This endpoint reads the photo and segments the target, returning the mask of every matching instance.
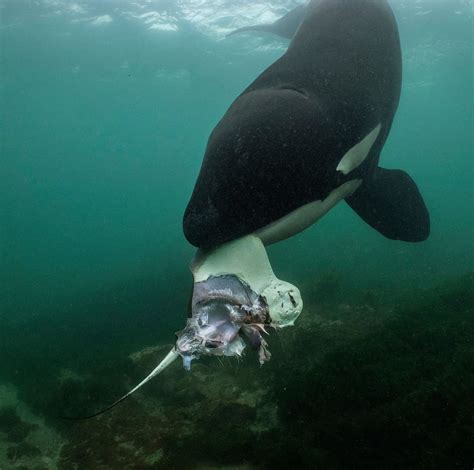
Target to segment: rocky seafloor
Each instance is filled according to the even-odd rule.
[[[249,350],[243,360],[210,358],[194,362],[190,373],[177,362],[128,400],[104,415],[85,421],[64,421],[57,416],[90,413],[118,397],[144,377],[169,350],[170,344],[151,345],[132,354],[124,361],[93,366],[88,374],[68,368],[58,370],[54,378],[34,392],[25,393],[11,381],[0,386],[0,469],[190,469],[265,469],[269,468],[364,469],[451,469],[472,468],[474,463],[474,344],[473,279],[469,276],[430,291],[414,291],[394,304],[372,291],[349,303],[337,302],[337,292],[325,299],[321,295],[307,296],[304,312],[295,328],[273,333],[268,340],[272,353],[271,361],[260,368],[255,353]]]

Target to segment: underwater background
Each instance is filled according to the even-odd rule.
[[[432,235],[419,245],[387,240],[362,222],[343,202],[307,231],[267,249],[276,275],[300,287],[305,307],[296,327],[269,336],[272,360],[262,368],[250,350],[242,361],[206,359],[195,362],[188,373],[177,363],[115,410],[91,421],[68,422],[57,416],[89,414],[114,401],[149,373],[174,342],[174,333],[184,327],[192,280],[188,265],[195,252],[182,234],[181,218],[194,185],[209,134],[235,97],[285,50],[289,41],[259,33],[224,37],[238,26],[275,21],[299,1],[201,0],[81,0],[0,0],[0,469],[101,469],[168,468],[469,469],[474,466],[473,169],[473,2],[469,0],[391,0],[400,31],[404,61],[404,77],[401,101],[380,166],[407,170],[417,183],[431,213]]]

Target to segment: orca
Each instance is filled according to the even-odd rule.
[[[144,380],[112,404],[96,413],[71,419],[85,419],[97,416],[119,404],[180,357],[188,370],[192,361],[204,355],[240,356],[245,348],[244,337],[258,353],[260,365],[269,360],[271,355],[264,337],[269,328],[278,329],[294,325],[304,306],[298,287],[275,276],[264,246],[290,237],[310,226],[344,199],[363,220],[388,238],[412,242],[424,241],[429,235],[430,223],[428,211],[414,181],[404,171],[383,169],[379,165],[379,158],[391,127],[400,97],[402,70],[399,36],[395,18],[386,0],[313,0],[306,8],[305,16],[285,54],[265,71],[235,100],[211,134],[197,181],[183,218],[184,233],[189,242],[199,248],[191,267],[194,280],[190,316],[184,329],[177,333],[177,341],[168,354]]]
[[[285,54],[268,68],[237,97],[210,135],[199,175],[183,218],[183,230],[188,241],[196,247],[209,248],[255,233],[266,245],[290,237],[311,225],[342,199],[368,224],[387,238],[412,242],[424,241],[430,234],[429,214],[418,188],[408,174],[400,170],[387,170],[379,166],[380,155],[390,131],[399,101],[402,78],[402,62],[399,35],[395,18],[387,0],[312,0],[305,9],[305,15]]]

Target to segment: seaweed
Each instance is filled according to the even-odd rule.
[[[409,291],[393,305],[376,289],[370,303],[362,295],[359,302],[326,298],[319,302],[306,302],[304,313],[294,328],[272,334],[269,339],[273,356],[271,361],[260,369],[251,350],[241,362],[201,358],[187,374],[176,362],[163,376],[152,382],[125,403],[100,418],[74,423],[55,420],[58,412],[76,415],[114,399],[143,377],[169,349],[168,343],[148,347],[126,358],[119,356],[102,361],[91,361],[88,375],[68,369],[35,386],[43,396],[33,401],[61,434],[63,441],[58,468],[177,468],[181,469],[239,467],[256,469],[277,468],[372,469],[422,469],[468,468],[474,459],[470,444],[474,438],[472,419],[474,412],[474,347],[472,340],[474,329],[472,275],[433,289]],[[10,442],[9,455],[35,459],[36,450],[28,447],[26,436],[29,425],[19,419],[14,408],[0,409],[0,432],[5,432]]]
[[[472,290],[472,277],[467,277],[449,287],[439,288],[423,295],[422,299],[412,298],[397,309],[393,316],[381,325],[360,324],[366,331],[365,337],[352,339],[326,353],[319,362],[312,365],[307,361],[302,365],[297,361],[293,364],[291,377],[283,374],[277,376],[276,393],[282,425],[286,430],[285,435],[300,434],[296,448],[290,442],[280,442],[281,454],[300,452],[301,466],[309,465],[307,449],[319,449],[330,460],[324,464],[338,468],[408,468],[419,469],[466,468],[472,465],[473,454],[468,444],[474,440],[474,430],[470,421],[474,413],[474,378],[472,337],[474,333]]]

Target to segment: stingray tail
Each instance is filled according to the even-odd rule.
[[[179,355],[174,346],[171,351],[167,355],[149,375],[142,381],[127,393],[123,396],[105,408],[93,414],[85,416],[75,417],[69,417],[61,416],[62,419],[73,420],[81,420],[93,418],[102,414],[111,409],[126,399],[150,380],[154,377],[159,374],[167,367],[176,360]]]

